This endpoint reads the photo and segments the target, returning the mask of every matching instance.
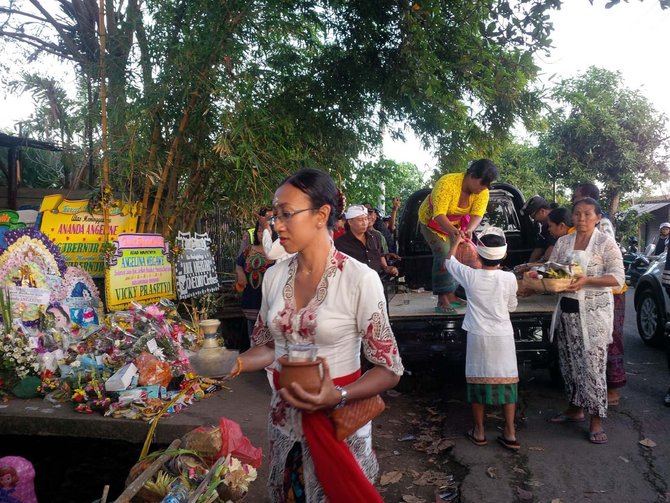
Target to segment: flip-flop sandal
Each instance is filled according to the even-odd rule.
[[[506,439],[503,435],[501,435],[497,437],[497,441],[504,447],[510,450],[515,452],[519,450],[520,448],[520,444],[515,440],[510,440]]]
[[[456,298],[458,299],[450,304],[457,307],[459,307],[457,306],[464,307],[467,305],[467,301],[466,299]]]
[[[608,439],[606,434],[603,429],[599,431],[595,432],[590,432],[589,435],[589,441],[594,444],[603,444],[607,443]]]
[[[561,413],[549,419],[549,422],[554,423],[579,423],[585,421],[585,416],[572,416]]]
[[[474,434],[473,430],[468,430],[465,434],[468,439],[472,443],[477,446],[484,446],[488,444],[486,437],[482,439],[477,439],[474,435]]]
[[[453,307],[450,305],[439,305],[434,308],[434,312],[437,314],[457,314],[457,310]]]

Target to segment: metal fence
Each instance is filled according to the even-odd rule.
[[[222,208],[217,208],[216,210],[206,213],[201,220],[200,225],[201,229],[200,232],[207,232],[214,246],[214,256],[219,277],[222,284],[231,283],[235,281],[235,264],[240,251],[240,239],[245,231],[244,226],[230,218]]]

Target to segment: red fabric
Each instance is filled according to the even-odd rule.
[[[372,484],[365,476],[347,444],[343,441],[337,441],[335,437],[335,429],[333,423],[323,411],[312,413],[302,413],[302,420],[303,431],[312,456],[317,477],[329,501],[333,503],[350,502],[383,503],[383,500]],[[356,380],[361,374],[360,369],[353,373],[333,380],[335,385],[344,386]],[[278,372],[274,372],[273,378],[276,390],[278,387]]]

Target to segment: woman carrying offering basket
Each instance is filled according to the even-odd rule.
[[[439,313],[454,314],[456,308],[462,306],[464,302],[456,297],[455,292],[458,286],[451,273],[443,268],[444,261],[458,237],[472,239],[472,233],[478,226],[487,208],[489,197],[489,186],[496,180],[498,173],[495,164],[487,159],[481,159],[471,163],[465,173],[453,173],[441,177],[419,208],[418,216],[421,233],[430,247],[433,255],[432,282],[433,293],[438,296],[438,303],[435,311]]]
[[[625,280],[621,253],[614,239],[595,228],[603,213],[595,199],[587,198],[574,203],[572,217],[576,232],[558,239],[549,261],[566,264],[579,263],[584,272],[583,276],[574,279],[559,298],[556,314],[559,360],[570,405],[564,412],[549,420],[556,423],[585,421],[585,413],[591,414],[589,440],[599,445],[608,441],[602,426],[602,420],[607,414],[607,389],[606,378],[607,346],[612,341],[613,311],[612,287],[621,287]]]
[[[388,321],[383,287],[377,273],[365,265],[338,251],[334,246],[329,233],[342,209],[342,198],[330,176],[319,170],[304,169],[286,179],[276,191],[273,203],[275,227],[282,245],[293,257],[270,268],[263,281],[263,301],[252,335],[252,348],[241,355],[230,376],[270,367],[274,383],[269,421],[270,464],[269,491],[271,501],[341,502],[348,501],[382,502],[371,482],[377,475],[378,466],[371,444],[371,423],[367,419],[342,441],[336,436],[342,432],[332,420],[341,412],[351,420],[353,411],[361,411],[354,419],[369,417],[359,404],[381,402],[378,394],[395,386],[404,372],[396,343]],[[308,392],[295,382],[284,386],[286,374],[281,372],[277,361],[309,348],[322,359],[322,377],[317,379],[315,392]],[[366,358],[374,365],[361,375],[361,344]]]

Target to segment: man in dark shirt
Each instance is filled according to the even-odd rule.
[[[365,264],[379,273],[386,273],[397,277],[398,269],[392,266],[388,266],[382,252],[381,244],[377,237],[368,231],[368,209],[361,205],[354,205],[347,208],[345,214],[348,230],[341,236],[334,241],[336,248],[340,251]]]
[[[550,255],[556,240],[550,234],[548,230],[548,216],[553,207],[542,197],[538,195],[534,195],[527,201],[521,209],[521,215],[527,215],[538,227],[538,231],[533,250],[528,262],[546,261]]]

